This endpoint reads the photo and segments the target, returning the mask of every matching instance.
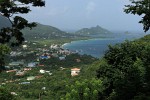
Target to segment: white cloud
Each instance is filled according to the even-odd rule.
[[[88,17],[89,17],[91,13],[95,10],[96,6],[96,3],[92,1],[88,2],[88,3],[86,7],[87,18]]]
[[[61,7],[52,7],[48,8],[44,7],[43,8],[39,7],[31,7],[32,11],[32,15],[30,16],[34,15],[32,16],[39,16],[37,15],[42,14],[42,16],[53,17],[60,15],[63,15],[67,13],[69,9],[69,7],[65,6]]]

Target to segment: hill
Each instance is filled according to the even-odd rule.
[[[112,33],[106,29],[103,28],[98,25],[96,27],[86,28],[81,29],[76,32],[75,33],[75,34],[86,35],[100,35],[103,34],[101,35],[110,34]]]
[[[37,23],[37,26],[31,29],[33,30],[28,29],[30,28],[27,28],[23,30],[24,35],[27,40],[30,39],[42,39],[40,38],[47,39],[52,39],[63,38],[74,37],[75,35],[67,33],[67,32],[62,31],[59,29],[51,26],[45,25],[44,25]]]
[[[47,25],[43,25],[38,23],[36,24],[38,25],[30,30],[29,28],[24,28],[26,29],[22,30],[24,36],[26,40],[34,40],[49,39],[53,39],[57,40],[55,39],[61,39],[59,38],[63,39],[68,38],[83,37],[82,36],[74,34],[70,34],[67,32],[61,30],[55,27]],[[2,16],[0,16],[0,29],[4,27],[10,27],[11,25],[11,24],[8,19]]]
[[[4,27],[6,27],[11,26],[11,22],[10,24],[9,20],[2,16],[0,16],[0,29]]]

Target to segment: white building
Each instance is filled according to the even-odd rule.
[[[42,74],[46,73],[45,72],[45,70],[42,70],[42,69],[38,71]]]
[[[71,76],[77,76],[80,72],[80,68],[72,68],[71,71]]]
[[[35,79],[35,76],[31,76],[27,77],[27,80],[30,81]]]
[[[26,45],[22,45],[22,46],[25,50],[28,46]]]

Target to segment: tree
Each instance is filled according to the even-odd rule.
[[[143,24],[143,29],[146,33],[149,29],[150,27],[150,0],[129,0],[132,1],[132,5],[128,5],[124,6],[126,7],[124,11],[125,12],[128,14],[129,13],[136,15],[134,14],[136,14],[140,16],[142,15],[143,16],[141,20],[138,22]]]
[[[14,96],[10,93],[8,92],[10,91],[6,90],[6,88],[0,87],[0,100],[15,100]]]
[[[8,50],[4,50],[9,48],[5,46],[7,45],[2,46],[4,45],[1,44],[4,44],[8,43],[12,45],[10,46],[17,46],[21,44],[24,40],[23,33],[22,34],[21,30],[27,27],[31,28],[36,26],[36,23],[29,23],[27,20],[20,16],[17,15],[20,14],[26,14],[30,12],[31,11],[29,7],[29,4],[36,7],[41,7],[45,5],[45,2],[42,0],[0,0],[0,16],[3,16],[9,20],[11,24],[11,27],[5,27],[0,30],[0,48],[3,48],[1,49],[0,50],[0,54],[1,52],[0,59],[0,69],[3,65],[4,67],[4,55],[8,52],[4,52]]]
[[[5,55],[9,53],[10,49],[7,45],[0,45],[0,72],[5,69],[4,64],[5,66],[4,59]]]
[[[66,85],[67,91],[66,96],[65,94],[65,98],[61,98],[61,100],[99,100],[100,98],[99,99],[98,94],[102,93],[103,89],[104,89],[103,84],[104,83],[100,80],[93,78],[90,80],[84,79],[82,82],[76,81],[74,84],[70,86],[71,85]]]
[[[113,46],[109,46],[109,50],[105,53],[104,59],[99,68],[97,71],[97,77],[101,79],[102,80],[105,87],[106,87],[103,93],[104,99],[105,100],[107,99],[110,100],[149,100],[150,96],[149,97],[150,91],[150,83],[149,79],[150,75],[149,73],[150,69],[150,61],[149,63],[150,57],[148,56],[150,53],[150,45],[148,40],[147,42],[148,37],[145,37],[145,39],[129,42],[129,41],[124,42],[124,43]]]
[[[18,45],[22,43],[24,41],[23,32],[22,34],[21,30],[27,27],[31,28],[36,26],[36,23],[30,23],[25,19],[23,17],[16,15],[19,14],[26,14],[30,12],[32,10],[29,8],[29,4],[31,4],[33,6],[38,7],[36,6],[41,7],[45,5],[45,2],[42,0],[0,0],[0,15],[1,15],[7,18],[11,23],[11,27],[6,27],[2,29],[1,28],[0,35],[0,43],[4,44],[7,43],[11,43],[12,46]]]

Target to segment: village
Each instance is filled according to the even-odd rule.
[[[68,75],[72,77],[77,76],[81,73],[81,65],[84,64],[88,64],[86,60],[93,61],[97,59],[90,56],[83,55],[83,56],[78,54],[77,52],[73,52],[67,49],[63,49],[60,45],[54,44],[47,46],[40,47],[40,46],[36,48],[33,46],[37,45],[36,43],[32,43],[32,45],[29,45],[28,43],[24,44],[23,44],[18,50],[18,48],[13,50],[10,52],[9,61],[6,65],[6,67],[5,65],[6,71],[2,73],[1,74],[0,86],[3,86],[7,84],[12,83],[20,85],[27,84],[32,84],[30,83],[34,80],[37,80],[44,77],[50,77],[54,75],[56,70],[63,71],[65,72],[67,70],[69,71]],[[13,91],[12,92],[13,95],[17,95],[18,94]]]

